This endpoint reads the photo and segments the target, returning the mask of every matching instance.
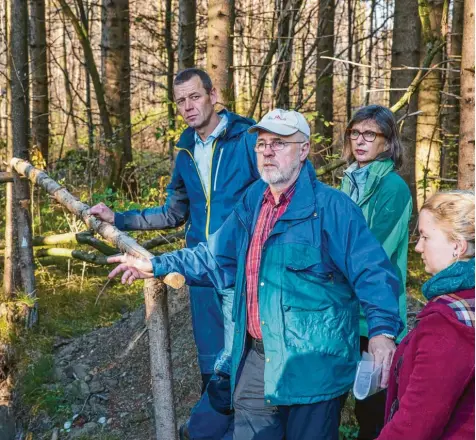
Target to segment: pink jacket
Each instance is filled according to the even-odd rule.
[[[391,374],[387,397],[386,412],[387,423],[377,440],[434,440],[441,439],[464,440],[475,439],[475,399],[474,326],[465,324],[457,315],[454,309],[445,303],[444,297],[451,299],[449,295],[429,302],[417,317],[419,321],[417,327],[404,338],[397,349],[392,363]],[[466,300],[472,300],[474,310],[475,288],[450,294]],[[474,323],[474,311],[471,315]]]

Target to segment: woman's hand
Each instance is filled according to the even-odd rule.
[[[111,278],[123,272],[121,279],[122,284],[132,284],[135,280],[153,278],[153,272],[151,260],[137,258],[127,254],[119,255],[108,257],[107,262],[110,263],[122,263],[109,273],[108,277]]]

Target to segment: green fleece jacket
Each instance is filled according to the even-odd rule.
[[[407,334],[406,285],[408,242],[408,227],[412,211],[412,200],[410,191],[406,183],[394,170],[394,163],[390,158],[382,161],[375,161],[361,169],[357,168],[356,163],[352,164],[344,173],[341,190],[352,198],[361,208],[370,229],[382,245],[397,273],[401,282],[399,292],[399,306],[400,316],[404,324],[404,329],[397,338],[398,343]],[[361,311],[360,324],[361,336],[368,336],[368,330],[366,321]]]

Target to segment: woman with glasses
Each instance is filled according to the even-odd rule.
[[[371,105],[362,108],[354,114],[346,129],[344,141],[343,156],[350,165],[344,172],[341,189],[361,208],[370,229],[383,246],[400,279],[399,300],[400,316],[405,326],[395,342],[399,343],[407,332],[406,299],[405,285],[406,280],[408,241],[408,226],[412,211],[412,202],[410,190],[405,182],[396,172],[402,164],[403,153],[393,113],[387,108],[379,105]],[[376,439],[384,424],[385,400],[385,392],[381,392],[361,401],[356,401],[355,412],[360,429],[358,439]],[[368,352],[368,331],[365,318],[361,311],[360,324],[360,350]]]
[[[428,302],[417,317],[417,325],[402,341],[394,355],[391,369],[386,408],[386,424],[377,440],[409,439],[414,440],[473,440],[475,436],[475,365],[474,361],[475,327],[475,202],[474,193],[469,191],[449,191],[435,194],[424,203],[419,216],[419,229],[420,237],[415,249],[421,256],[425,266],[425,271],[433,276],[422,286],[422,292]]]

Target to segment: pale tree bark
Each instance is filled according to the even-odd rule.
[[[69,139],[69,143],[72,148],[78,149],[78,137],[77,126],[74,111],[74,103],[71,84],[68,59],[70,56],[70,51],[68,47],[68,35],[66,21],[63,21],[62,58],[62,69],[63,73],[66,109],[67,110],[62,147],[58,157],[61,158],[62,154],[63,145],[66,139]],[[71,123],[72,129],[72,135],[68,136],[68,128]]]
[[[85,62],[85,93],[86,91],[85,102],[87,115],[88,135],[88,156],[90,160],[92,159],[94,146],[94,130],[92,114],[91,103],[91,80],[89,71],[87,66]],[[86,8],[82,0],[77,0],[78,7],[79,9],[81,22],[87,39],[89,37],[89,24],[90,6],[87,2]],[[90,167],[90,162],[88,162],[88,167]],[[87,174],[90,175],[90,172]]]
[[[276,9],[278,14],[277,36],[278,42],[276,60],[276,66],[272,81],[274,102],[274,106],[278,108],[289,109],[290,101],[290,75],[292,62],[292,58],[294,35],[294,31],[300,9],[302,4],[302,0],[275,0]]]
[[[173,83],[175,59],[174,55],[172,31],[172,0],[166,0],[165,21],[165,43],[167,58],[167,105],[168,127],[171,132],[173,132],[175,128],[175,113],[173,103],[174,98],[173,95]],[[170,173],[172,173],[174,166],[174,151],[175,143],[171,136],[168,142],[170,166]]]
[[[442,116],[443,137],[441,163],[441,177],[447,178],[455,176],[457,172],[458,156],[458,147],[460,112],[460,72],[458,71],[461,67],[462,39],[463,32],[464,10],[464,0],[453,0],[451,35],[451,40],[450,49],[448,52],[449,57],[447,80],[446,92],[443,99],[444,105],[444,112]]]
[[[474,22],[475,18],[475,6],[473,0],[465,0],[464,5],[464,16],[463,39],[462,54],[461,77],[461,106],[459,160],[458,167],[458,188],[463,189],[474,189],[475,181],[475,125],[474,127],[475,118],[475,26]]]
[[[330,148],[333,138],[333,126],[327,123],[333,121],[333,63],[329,63],[329,60],[320,57],[323,56],[334,57],[334,24],[335,4],[335,0],[319,0],[319,10],[317,36],[318,40],[317,47],[316,74],[316,102],[315,106],[316,114],[314,133],[322,136],[322,141],[315,146],[319,151],[325,148]],[[330,149],[320,154],[314,154],[312,162],[316,168],[325,164],[324,157],[327,153],[333,153]]]
[[[146,323],[148,328],[152,386],[154,401],[154,410],[157,440],[171,440],[176,439],[175,411],[174,406],[171,355],[166,283],[175,288],[181,288],[184,283],[184,277],[178,274],[169,274],[163,281],[156,279],[149,279],[145,281],[144,289],[146,312]],[[11,164],[19,174],[24,175],[32,182],[42,187],[61,204],[74,214],[83,220],[88,227],[99,234],[123,252],[128,253],[137,257],[149,259],[153,257],[151,253],[137,244],[127,233],[120,231],[114,226],[88,214],[89,206],[83,203],[52,179],[44,172],[35,168],[27,162],[13,157]]]
[[[353,60],[353,56],[352,52],[354,35],[354,10],[355,2],[353,6],[354,0],[348,0],[347,5],[347,42],[348,46],[347,51],[347,58],[348,62]],[[348,64],[347,69],[346,97],[346,120],[349,121],[352,115],[352,88],[353,80],[354,64]]]
[[[233,37],[235,18],[235,0],[209,0],[208,5],[208,30],[207,53],[207,70],[218,93],[218,103],[233,110],[234,104],[233,45]]]
[[[374,38],[374,19],[376,4],[376,0],[371,0],[370,17],[369,37],[368,60],[368,64],[372,66],[373,64],[373,60]],[[372,88],[372,81],[373,69],[367,69],[366,76],[367,74],[366,81],[366,92]],[[370,93],[365,93],[365,104],[367,107],[370,103]],[[362,46],[365,47],[365,45]]]
[[[32,144],[38,148],[46,164],[48,164],[49,138],[49,106],[47,60],[46,31],[45,20],[45,0],[30,0],[30,46],[31,72],[32,128]]]
[[[418,13],[418,2],[414,0],[400,0],[395,3],[392,49],[392,66],[396,68],[406,66],[415,67],[420,66],[421,24]],[[416,136],[417,130],[417,118],[413,116],[403,119],[399,125],[399,129],[405,153],[403,166],[400,172],[410,189],[412,196],[414,214],[417,210],[415,170]],[[414,79],[415,71],[408,69],[392,70],[390,84],[390,105],[397,103],[405,92],[397,89],[407,89]],[[397,121],[407,114],[415,113],[418,108],[418,95],[417,90],[407,101],[405,107],[397,111],[395,114]]]
[[[22,0],[13,0],[11,7],[11,26],[10,30],[11,58],[10,70],[11,86],[12,147],[14,156],[29,160],[29,113],[28,68],[28,10],[27,3]],[[6,184],[13,187],[13,197],[6,202],[12,204],[12,213],[8,220],[13,223],[6,228],[12,235],[13,252],[10,253],[10,264],[19,268],[20,279],[15,278],[8,283],[9,290],[4,286],[5,296],[13,298],[21,293],[35,300],[36,294],[33,261],[31,220],[30,209],[30,186],[28,181],[22,180],[15,176],[13,183]],[[27,327],[33,326],[37,320],[37,307],[35,302],[33,307],[24,309],[21,313]]]
[[[15,285],[20,284],[19,266],[15,264],[18,257],[17,243],[14,239],[13,227],[14,221],[13,203],[14,193],[14,184],[9,182],[6,186],[5,211],[5,243],[4,266],[3,285],[4,293],[7,298],[13,296],[15,289]],[[6,37],[7,43],[6,47],[7,51],[7,71],[11,73],[11,7],[10,0],[7,0],[5,5]],[[6,153],[7,159],[13,158],[12,128],[11,118],[7,120],[7,149]],[[7,105],[11,107],[11,97],[12,93],[11,86],[11,82],[7,88]]]
[[[179,0],[179,25],[178,48],[178,67],[179,71],[188,68],[194,67],[195,63],[195,52],[196,30],[196,9],[197,7],[196,0]]]
[[[126,175],[123,175],[127,164],[132,161],[130,106],[130,46],[129,23],[129,0],[102,0],[102,31],[101,44],[102,78],[107,106],[113,133],[112,139],[108,146],[110,156],[111,172],[109,185],[113,187],[123,186],[121,179],[128,180]]]
[[[441,87],[442,89],[441,71],[434,69],[427,73],[419,88],[418,109],[423,113],[418,116],[417,127],[417,138],[415,162],[415,176],[417,187],[417,205],[419,209],[427,198],[438,189],[438,180],[427,177],[438,177],[440,173],[440,131],[439,127],[440,119]],[[419,13],[422,24],[423,42],[426,47],[437,46],[445,41],[445,37],[448,9],[448,0],[419,0]],[[440,63],[442,59],[442,50],[439,50],[433,60],[433,65]]]

